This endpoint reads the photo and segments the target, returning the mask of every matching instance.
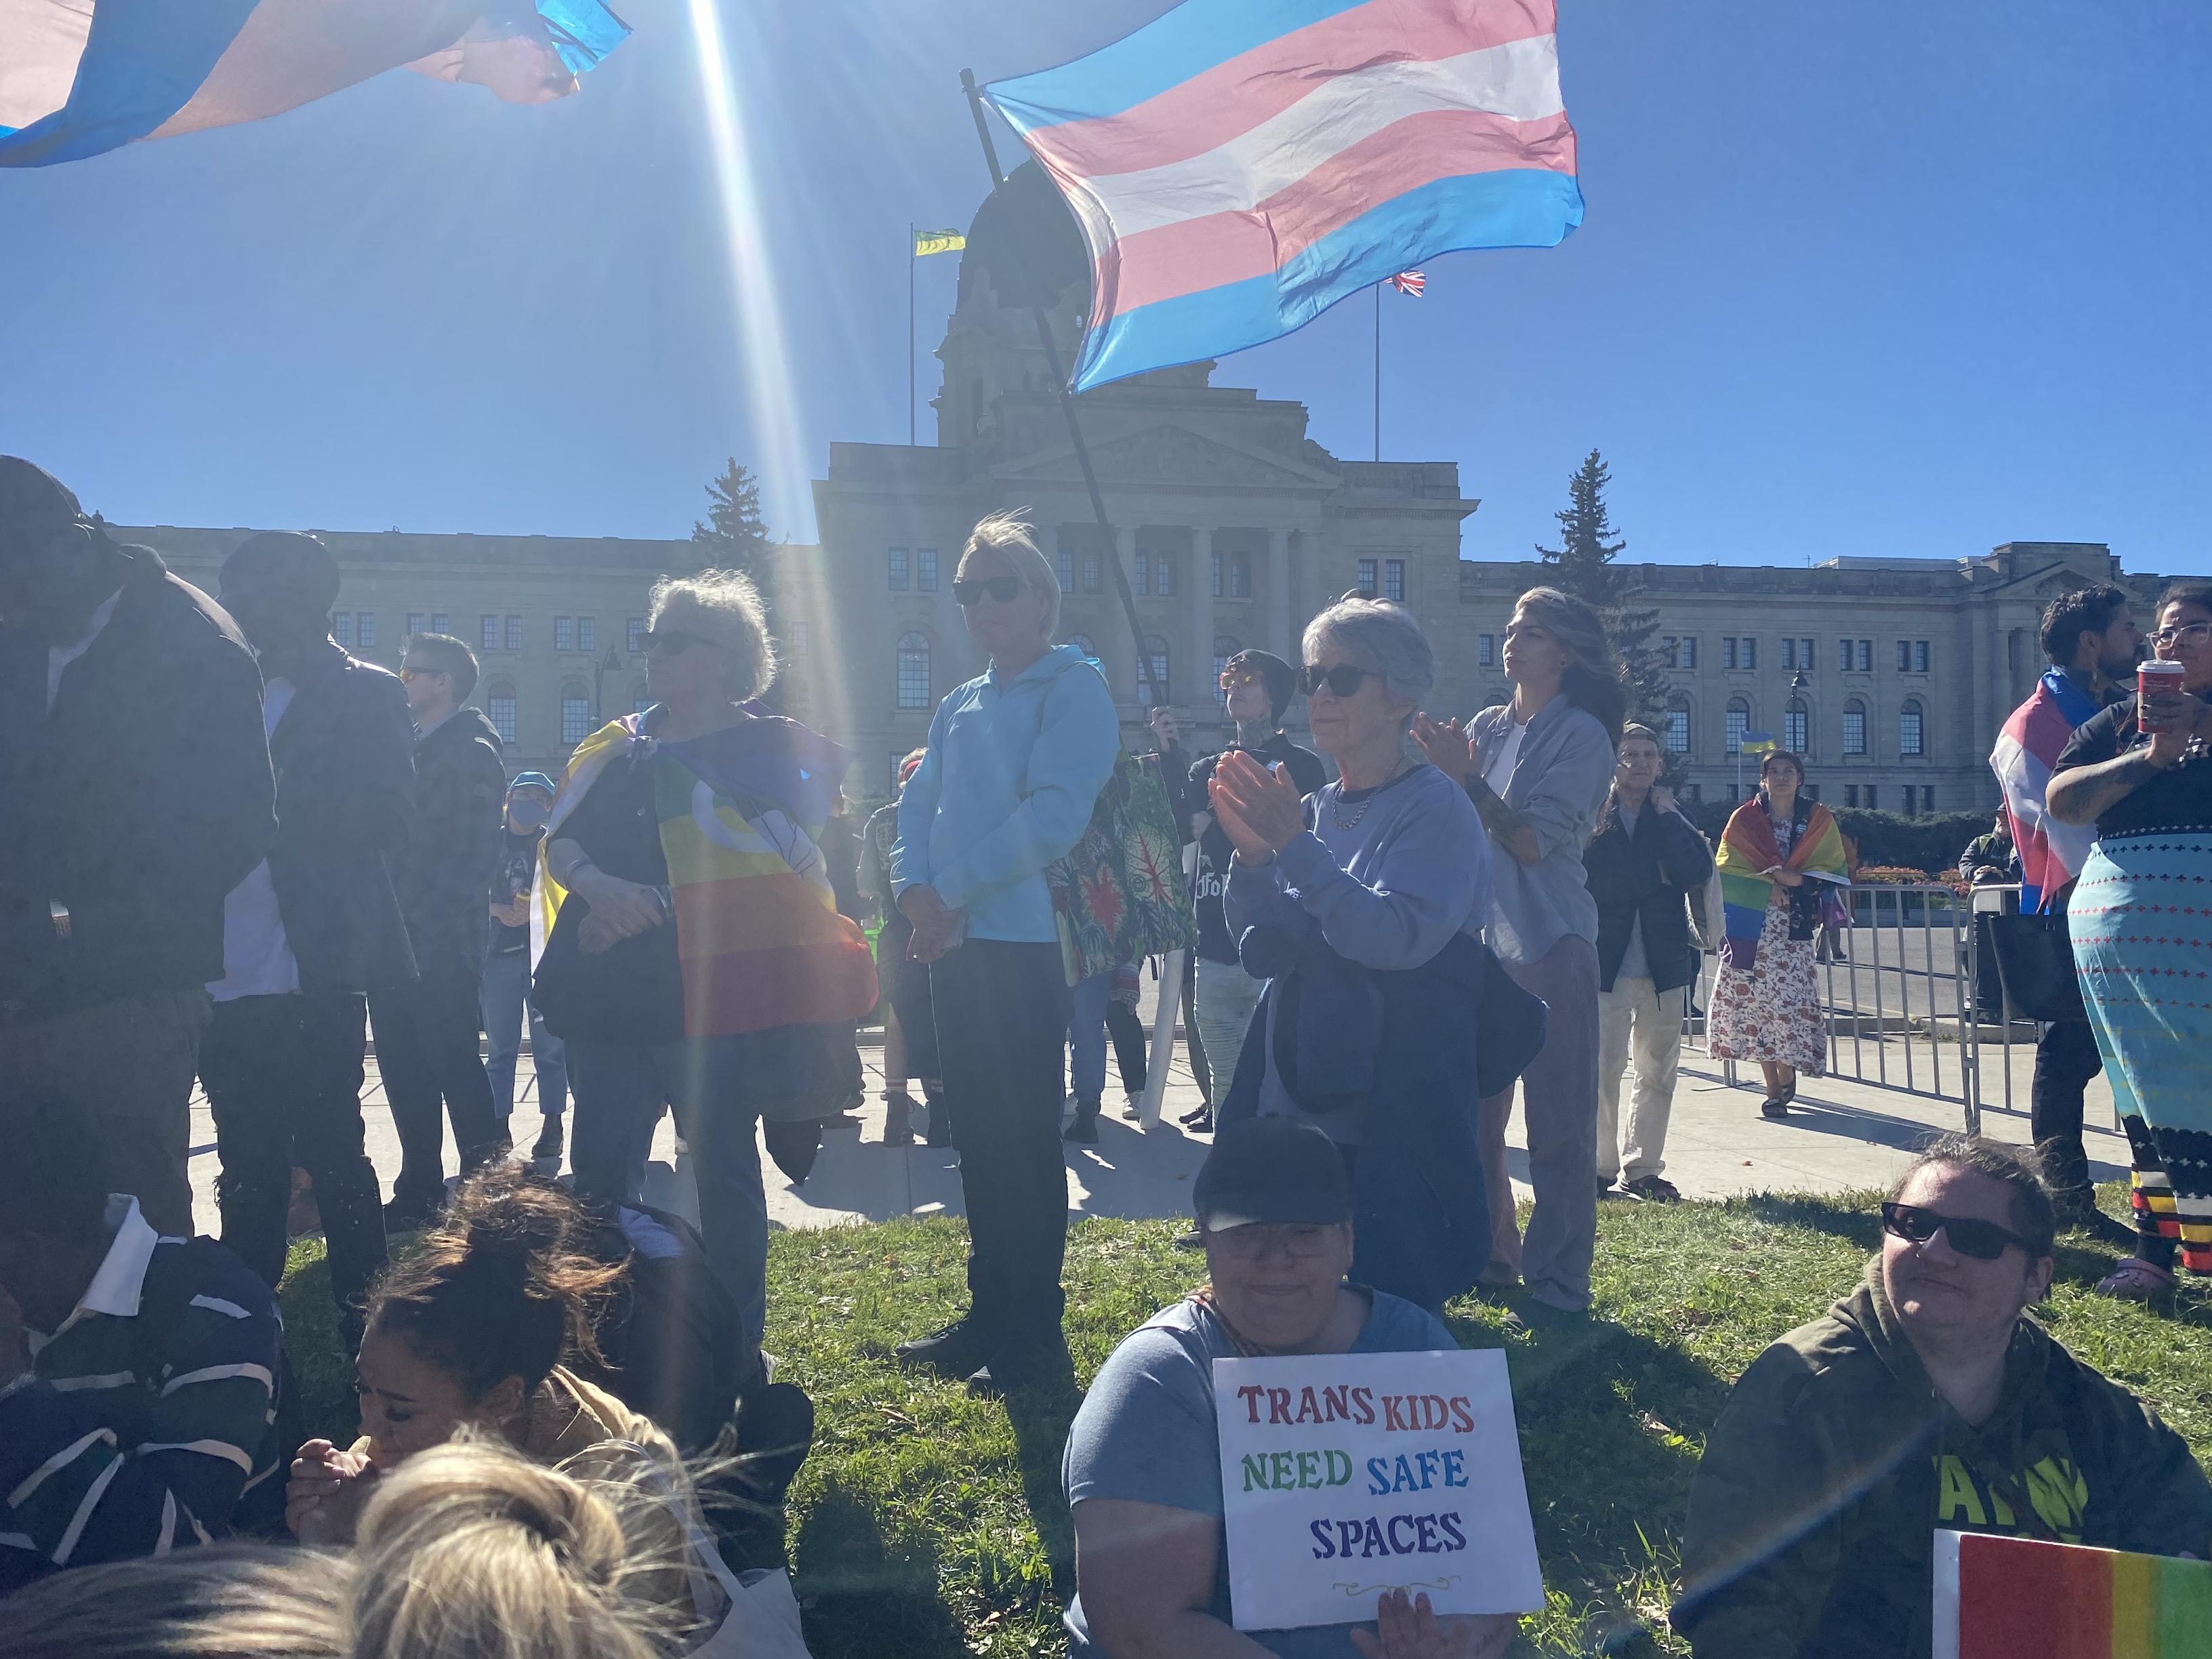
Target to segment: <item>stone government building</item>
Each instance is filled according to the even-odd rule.
[[[1214,682],[1223,659],[1249,646],[1297,660],[1297,638],[1311,615],[1350,590],[1403,601],[1419,618],[1439,653],[1434,712],[1464,714],[1509,696],[1498,655],[1515,595],[1548,579],[1544,565],[1462,561],[1460,525],[1477,509],[1452,461],[1371,463],[1336,458],[1308,437],[1305,406],[1211,383],[1214,364],[1201,362],[1094,389],[1077,401],[1114,535],[1097,524],[1028,307],[1042,298],[1065,362],[1072,361],[1089,297],[1084,252],[1058,198],[1032,164],[1020,168],[975,216],[944,343],[934,446],[832,443],[826,477],[813,484],[820,544],[779,548],[775,579],[784,706],[854,750],[848,794],[886,795],[897,757],[923,741],[938,698],[980,669],[949,590],[960,546],[976,518],[1003,507],[1026,509],[1065,590],[1061,634],[1099,658],[1135,747],[1144,726],[1136,654],[1108,563],[1117,554],[1133,586],[1147,653],[1196,753],[1227,738]],[[2118,580],[2148,605],[2160,579],[2127,574],[2103,544],[2014,542],[1960,559],[1846,557],[1811,567],[1627,566],[1628,609],[1656,612],[1675,690],[1666,734],[1692,799],[1729,799],[1753,775],[1735,739],[1761,730],[1807,757],[1810,782],[1829,803],[1917,813],[1994,808],[1998,796],[1986,759],[2000,724],[2042,672],[2038,619],[2052,594],[2094,582]],[[643,701],[643,662],[635,646],[653,579],[700,568],[702,550],[690,541],[401,533],[324,532],[344,573],[334,631],[356,654],[393,665],[408,631],[453,632],[478,649],[483,672],[474,697],[509,744],[509,767],[557,769],[574,741]],[[118,532],[157,547],[182,575],[213,591],[221,560],[250,532],[157,527]]]

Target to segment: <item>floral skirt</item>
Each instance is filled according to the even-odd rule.
[[[1815,975],[1815,939],[1790,939],[1788,908],[1778,902],[1769,908],[1763,922],[1753,967],[1745,971],[1721,963],[1709,1003],[1707,1051],[1716,1058],[1783,1064],[1809,1076],[1824,1073],[1827,1057],[1827,1035]]]

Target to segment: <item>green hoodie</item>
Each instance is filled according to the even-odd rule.
[[[1685,1589],[1670,1617],[1698,1659],[1914,1659],[1931,1650],[1933,1533],[1939,1528],[2034,1537],[2154,1554],[2205,1556],[2212,1541],[2212,1488],[2183,1440],[2135,1395],[2081,1362],[2025,1316],[2014,1334],[1997,1411],[1977,1431],[1937,1395],[1883,1291],[1876,1262],[1852,1296],[1769,1346],[1743,1374],[1712,1431],[1692,1487],[1684,1554]]]

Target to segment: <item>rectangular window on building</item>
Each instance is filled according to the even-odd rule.
[[[1730,708],[1725,712],[1725,753],[1735,756],[1741,752],[1742,738],[1748,727],[1749,713],[1741,708]]]
[[[1081,565],[1081,588],[1085,593],[1097,593],[1100,590],[1100,559],[1096,554],[1086,553],[1083,556]]]
[[[1385,561],[1382,597],[1388,600],[1402,603],[1405,597],[1405,561],[1399,558]]]
[[[1784,747],[1792,753],[1801,755],[1806,753],[1808,747],[1808,713],[1803,708],[1785,709],[1784,720]]]
[[[561,699],[561,740],[563,744],[573,744],[580,742],[590,733],[590,707],[588,699],[583,696],[564,696]]]
[[[1218,598],[1225,597],[1224,587],[1224,556],[1217,551],[1211,555],[1211,591],[1213,597]]]
[[[1139,551],[1135,555],[1133,583],[1134,592],[1140,596],[1150,592],[1151,556],[1146,552]]]
[[[909,557],[908,550],[902,547],[889,549],[887,568],[888,586],[890,591],[899,592],[908,591],[909,585]]]
[[[1913,706],[1902,711],[1899,717],[1899,752],[1901,756],[1918,757],[1923,754],[1923,725],[1922,711]]]
[[[1784,671],[1794,670],[1798,666],[1796,659],[1796,641],[1785,636],[1780,642],[1780,653],[1779,667]]]
[[[1495,635],[1489,634],[1482,634],[1478,636],[1478,661],[1480,665],[1486,667],[1494,665],[1496,659]]]
[[[938,550],[934,548],[921,548],[916,550],[916,587],[918,592],[934,592],[939,590],[939,569]]]
[[[504,622],[505,648],[509,651],[521,651],[524,647],[524,618],[518,615],[507,615]]]
[[[1696,803],[1701,801],[1701,785],[1693,781],[1686,783],[1682,787],[1681,799],[1691,803]]]
[[[1856,808],[1858,805],[1859,790],[1856,785],[1845,785],[1844,789],[1844,804],[1846,807]]]
[[[410,635],[420,635],[427,630],[425,613],[411,612],[405,614],[405,633]]]
[[[1803,670],[1811,671],[1816,667],[1815,654],[1815,641],[1808,638],[1800,638],[1799,665]]]
[[[353,613],[339,611],[333,614],[331,633],[335,642],[343,648],[351,649],[355,642],[355,620]]]
[[[1738,668],[1738,641],[1736,636],[1723,636],[1722,640],[1722,667],[1728,672]]]
[[[1698,640],[1693,636],[1684,636],[1680,642],[1680,659],[1676,666],[1687,671],[1697,670],[1698,659]]]
[[[363,612],[358,614],[356,619],[356,641],[362,648],[373,648],[376,642],[376,621],[374,613]]]
[[[596,638],[595,618],[589,617],[581,617],[577,619],[577,647],[580,652],[589,653],[596,651]]]
[[[1838,665],[1839,672],[1849,672],[1852,671],[1854,658],[1853,641],[1847,639],[1838,640]]]
[[[1376,598],[1378,591],[1378,560],[1363,557],[1357,562],[1357,591],[1359,597],[1371,599]]]
[[[1251,563],[1249,556],[1241,554],[1233,556],[1230,568],[1230,597],[1236,599],[1249,599],[1252,593]]]
[[[451,635],[452,631],[450,614],[447,613],[433,613],[431,617],[430,630],[434,633]]]
[[[486,701],[486,713],[498,735],[504,744],[516,743],[516,699],[512,693],[489,695]]]
[[[1922,786],[1922,810],[1923,813],[1932,814],[1936,811],[1935,799],[1935,789],[1933,786]]]
[[[1861,639],[1856,641],[1856,671],[1861,672],[1872,672],[1873,641],[1869,639]]]
[[[1878,800],[1878,787],[1871,783],[1863,787],[1863,804],[1868,810],[1879,810]]]
[[[554,649],[559,653],[572,653],[574,649],[574,618],[565,616],[558,616],[554,620]]]
[[[1745,670],[1755,670],[1757,655],[1755,637],[1742,637],[1739,642],[1740,667]]]
[[[638,654],[641,648],[641,636],[645,629],[645,620],[640,617],[630,617],[626,619],[625,629],[625,650],[631,654]]]
[[[1073,550],[1064,546],[1058,549],[1056,554],[1056,569],[1060,590],[1064,594],[1074,592],[1074,559]]]
[[[1897,671],[1901,673],[1910,671],[1911,665],[1910,641],[1899,639],[1896,641]]]
[[[500,617],[495,614],[481,614],[480,618],[479,645],[482,651],[489,652],[500,648]]]
[[[1164,552],[1158,556],[1155,568],[1155,592],[1161,596],[1172,596],[1176,591],[1176,561],[1172,556]]]
[[[1690,715],[1686,709],[1674,709],[1668,712],[1666,719],[1666,746],[1670,753],[1688,753],[1690,747]]]
[[[1923,639],[1914,642],[1914,660],[1912,672],[1925,673],[1929,670],[1930,642]]]
[[[1844,709],[1842,720],[1843,753],[1847,757],[1863,756],[1866,752],[1865,714],[1862,709],[1854,707]]]

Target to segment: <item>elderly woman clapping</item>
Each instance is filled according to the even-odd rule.
[[[1410,613],[1386,602],[1346,599],[1314,618],[1304,636],[1304,683],[1315,743],[1336,763],[1340,778],[1304,800],[1285,772],[1235,751],[1222,758],[1210,788],[1213,811],[1236,850],[1224,894],[1224,916],[1249,972],[1271,981],[1222,1111],[1224,1122],[1255,1115],[1290,1116],[1321,1126],[1353,1167],[1359,1246],[1355,1277],[1433,1310],[1472,1283],[1488,1255],[1488,1215],[1476,1142],[1475,1014],[1486,958],[1480,934],[1491,905],[1491,869],[1482,827],[1466,792],[1407,747],[1407,729],[1435,677],[1432,649]]]

